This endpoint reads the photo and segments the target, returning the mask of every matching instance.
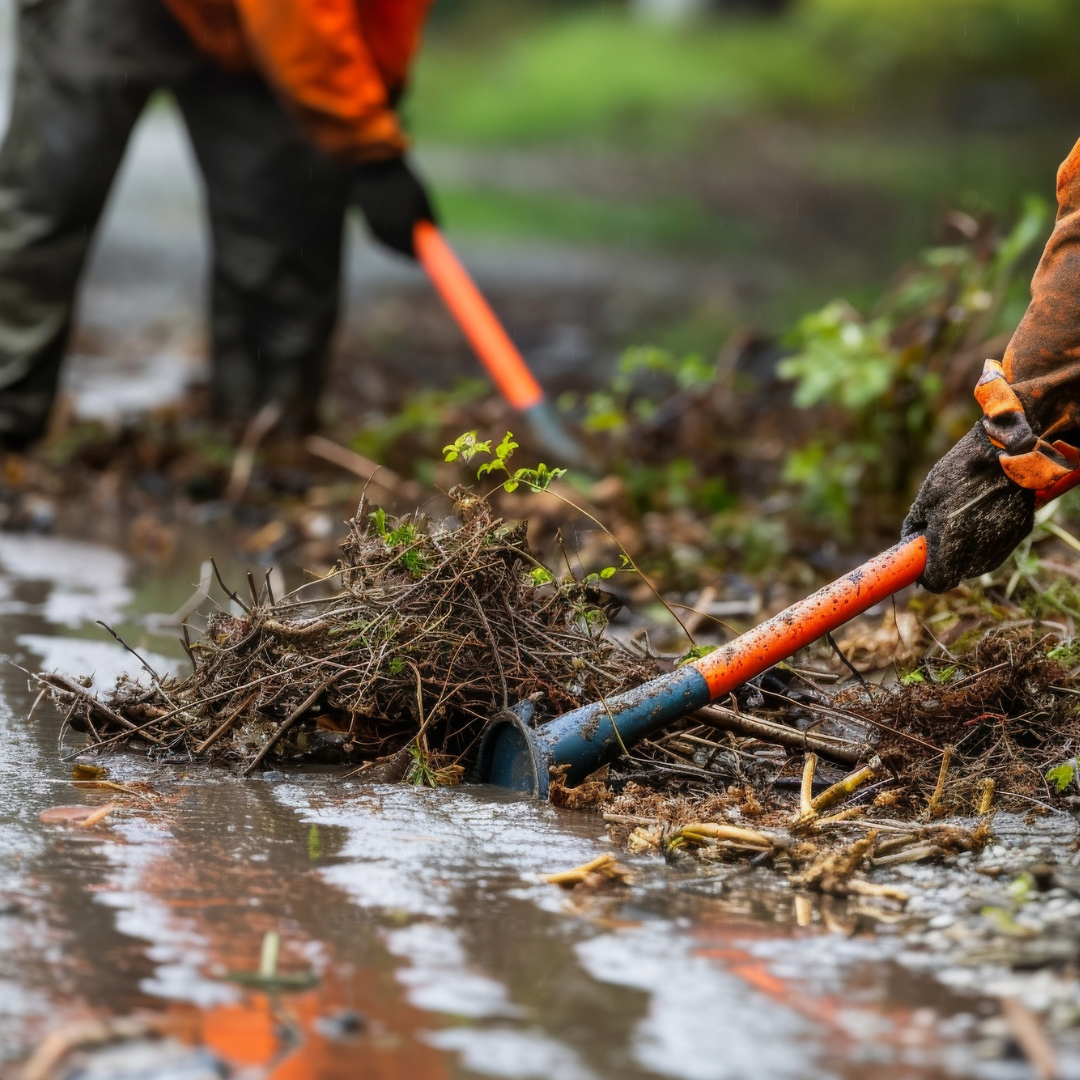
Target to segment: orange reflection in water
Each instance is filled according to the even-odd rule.
[[[850,1051],[866,1038],[850,1022],[856,1011],[877,1020],[871,1027],[873,1041],[880,1046],[899,1048],[929,1048],[938,1044],[938,1037],[929,1017],[910,1006],[859,995],[860,1001],[853,1000],[850,987],[836,995],[810,984],[809,979],[786,979],[776,974],[770,959],[756,955],[749,947],[754,940],[795,937],[816,932],[721,917],[702,921],[694,928],[694,937],[700,943],[694,953],[722,964],[725,969],[771,1000],[819,1026],[827,1036],[827,1046],[834,1051]],[[903,1062],[892,1062],[887,1070],[884,1063],[878,1063],[880,1077],[908,1075]]]
[[[207,1047],[235,1069],[259,1069],[257,1075],[268,1080],[335,1080],[354,1077],[369,1080],[442,1080],[449,1075],[442,1054],[418,1041],[417,1032],[430,1025],[430,1018],[405,1003],[397,986],[387,984],[370,970],[357,970],[347,980],[331,974],[315,989],[284,995],[250,991],[241,1002],[201,1010],[177,1004],[169,1010],[168,1027],[187,1042]],[[341,1025],[345,1009],[349,1017],[360,1014],[358,1030],[352,1031]]]
[[[305,867],[275,868],[264,863],[215,857],[214,849],[185,853],[170,845],[161,857],[149,860],[141,869],[136,891],[166,907],[176,930],[189,939],[194,932],[210,972],[255,972],[264,933],[271,930],[281,932],[281,974],[311,973],[311,955],[319,955],[317,984],[299,991],[243,989],[241,1001],[202,1009],[184,1002],[168,1004],[163,1027],[189,1044],[205,1046],[247,1077],[269,1080],[444,1080],[448,1075],[445,1054],[421,1042],[422,1033],[439,1025],[439,1019],[410,1005],[394,975],[397,962],[382,948],[376,927],[357,925],[357,949],[348,956],[339,956],[332,940],[316,936],[304,926],[319,926],[319,915],[349,903]],[[302,911],[310,913],[303,921],[295,916]]]

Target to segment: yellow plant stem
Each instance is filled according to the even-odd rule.
[[[854,793],[856,789],[866,782],[876,777],[881,768],[880,759],[874,758],[865,766],[834,784],[811,800],[810,807],[811,811],[819,812],[832,806]]]
[[[947,773],[955,751],[955,747],[947,746],[942,752],[942,758],[935,789],[928,803],[925,814],[928,819],[939,815],[940,802],[944,791]]]
[[[813,805],[812,794],[814,776],[818,758],[816,754],[810,753],[806,755],[802,777],[800,792],[800,817],[809,817],[815,813]]]

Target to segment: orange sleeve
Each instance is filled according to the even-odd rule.
[[[1004,451],[999,458],[1005,473],[1023,487],[1043,488],[1076,466],[1075,446],[1080,445],[1080,140],[1057,171],[1058,214],[1032,281],[1032,299],[999,364],[989,360],[975,393],[984,413],[983,423],[992,442]]]
[[[428,10],[434,0],[359,0],[358,7],[363,33],[387,89],[397,89],[403,87],[407,81],[410,63],[419,46],[422,30]]]
[[[349,162],[377,160],[399,155],[407,145],[388,100],[387,90],[400,84],[418,40],[427,4],[424,0],[234,0],[250,47],[261,70],[298,115],[322,149]]]

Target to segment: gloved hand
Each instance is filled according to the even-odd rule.
[[[930,591],[940,593],[956,587],[961,580],[996,569],[1033,527],[1035,492],[1021,487],[1004,474],[998,460],[999,450],[992,445],[980,420],[931,470],[920,489],[901,529],[904,540],[923,532],[927,541],[927,561],[919,582]]]
[[[371,232],[380,242],[394,250],[414,258],[413,230],[418,220],[435,221],[435,215],[424,186],[403,156],[379,161],[363,163],[354,167],[352,175],[352,195],[364,214]]]

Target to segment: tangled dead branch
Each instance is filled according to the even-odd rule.
[[[76,681],[56,674],[39,676],[74,727],[87,733],[93,746],[109,747],[140,740],[187,757],[204,757],[250,770],[273,760],[369,762],[414,750],[413,779],[451,779],[462,771],[446,767],[469,762],[486,719],[522,699],[542,700],[553,714],[627,688],[655,674],[655,666],[604,636],[603,596],[576,582],[558,582],[530,554],[524,523],[511,528],[493,517],[487,501],[455,488],[456,516],[438,524],[417,515],[389,520],[380,508],[368,513],[363,504],[354,519],[326,595],[314,598],[302,588],[278,601],[251,581],[251,600],[232,595],[240,615],[220,611],[211,616],[204,638],[189,646],[194,669],[185,679],[157,679],[150,689],[125,678],[102,701]]]
[[[997,805],[1024,811],[1049,796],[1044,773],[1063,759],[1065,748],[1075,745],[1080,736],[1075,694],[1068,689],[1069,676],[1063,667],[1048,656],[1057,639],[1024,629],[1010,632],[990,631],[966,654],[953,661],[928,661],[905,683],[885,689],[879,688],[841,706],[853,716],[873,723],[879,731],[877,751],[894,776],[899,806],[934,817],[978,812],[986,782],[993,781]]]
[[[486,720],[520,699],[542,700],[549,716],[615,693],[657,674],[656,664],[605,636],[604,598],[587,583],[556,579],[530,552],[524,525],[509,526],[494,517],[488,502],[458,488],[453,518],[437,523],[417,515],[390,520],[381,509],[357,511],[333,576],[278,600],[249,577],[250,601],[232,594],[233,611],[212,615],[204,638],[190,646],[193,674],[144,686],[124,679],[101,700],[77,680],[57,674],[38,676],[74,726],[101,748],[143,741],[157,754],[210,759],[245,771],[288,760],[357,763],[368,780],[454,784],[467,771]],[[1072,655],[1057,636],[1026,625],[1003,629],[990,621],[966,632],[969,649],[925,659],[915,671],[876,685],[860,679],[837,685],[809,656],[765,673],[731,696],[642,741],[603,772],[570,789],[561,775],[551,777],[552,802],[570,808],[602,807],[616,837],[635,850],[770,862],[833,895],[845,894],[856,864],[880,866],[942,857],[979,846],[988,834],[978,828],[940,831],[936,818],[1049,805],[1048,768],[1074,758],[1080,742],[1080,688],[1055,656]],[[851,847],[852,862],[816,862],[839,845]],[[871,843],[855,843],[866,829],[880,830]]]

